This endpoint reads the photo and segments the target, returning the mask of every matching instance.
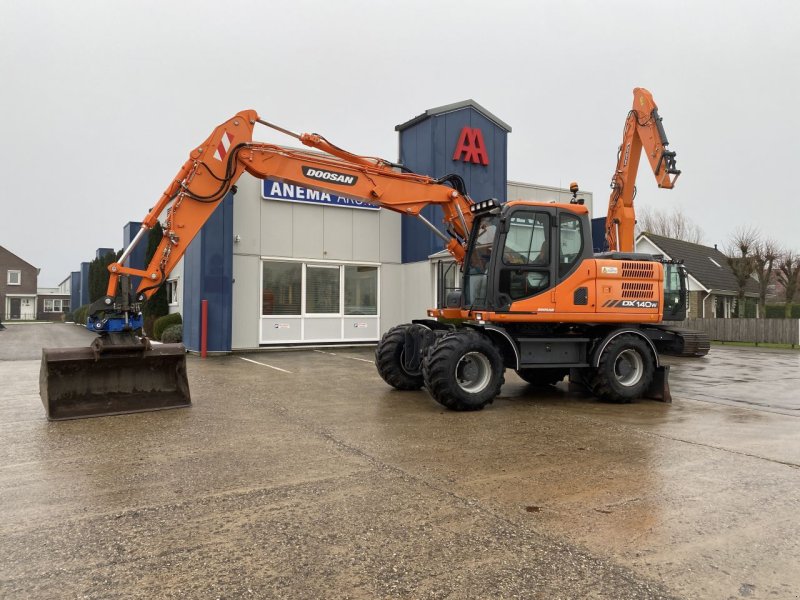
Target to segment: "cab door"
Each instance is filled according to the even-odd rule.
[[[556,279],[557,289],[554,293],[557,312],[567,314],[594,313],[596,301],[596,269],[593,261],[583,262],[593,257],[591,236],[586,215],[563,208],[558,210],[556,232],[558,240],[557,250]]]
[[[496,262],[497,304],[501,310],[509,310],[515,312],[552,312],[554,308],[554,299],[550,291],[554,284],[555,277],[554,256],[555,242],[553,231],[553,225],[555,221],[555,210],[543,207],[528,207],[515,210],[506,216],[503,226],[504,234],[501,251]]]

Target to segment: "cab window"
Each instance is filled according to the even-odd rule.
[[[510,216],[509,223],[502,254],[502,264],[499,280],[499,292],[513,301],[519,299],[532,296],[550,288],[550,217],[547,213],[528,211],[519,211]]]
[[[519,212],[511,216],[503,254],[503,262],[507,265],[545,265],[549,263],[549,217],[545,213]]]
[[[583,236],[581,220],[580,218],[572,214],[562,212],[559,217],[559,250],[558,273],[559,279],[564,277],[576,264],[581,258],[583,247]]]

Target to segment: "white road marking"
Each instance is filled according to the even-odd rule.
[[[292,372],[281,368],[264,363],[242,357],[238,357],[245,361],[270,368],[279,371],[290,374],[294,374]]]
[[[335,353],[323,351],[315,349],[314,351],[320,353],[333,356],[339,356],[353,360],[365,362],[372,364],[374,364],[373,360],[364,359],[350,356],[343,355],[339,355]]]

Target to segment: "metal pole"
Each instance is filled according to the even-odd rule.
[[[208,301],[204,299],[201,302],[201,358],[207,358],[207,341],[208,319]]]
[[[420,214],[415,215],[439,237],[446,243],[450,241],[450,238],[439,230],[438,228]]]
[[[127,259],[134,248],[149,229],[143,225],[140,230],[130,244],[125,250],[121,256],[119,260],[119,264],[124,264]]]

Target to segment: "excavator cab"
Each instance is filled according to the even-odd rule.
[[[591,257],[591,241],[586,208],[581,207],[514,201],[501,206],[476,211],[465,262],[463,308],[507,311],[513,302],[542,295],[569,276],[583,259]]]

